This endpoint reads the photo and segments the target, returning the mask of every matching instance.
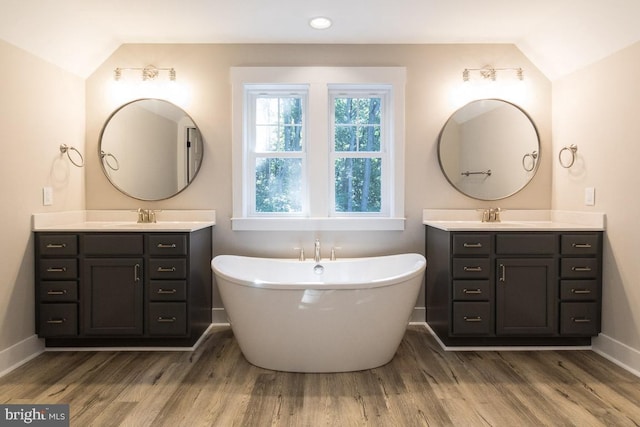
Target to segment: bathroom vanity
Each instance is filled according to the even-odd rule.
[[[35,226],[35,248],[36,322],[37,334],[45,339],[48,347],[110,346],[127,347],[149,346],[176,347],[193,346],[211,324],[211,301],[212,277],[209,265],[212,257],[212,220],[197,221],[168,221],[148,224],[122,221],[84,221],[53,225]]]
[[[548,219],[544,220],[525,220],[491,223],[469,220],[433,220],[425,217],[427,270],[426,275],[426,308],[428,325],[445,346],[557,345],[562,346],[590,345],[592,337],[600,333],[603,222],[592,216],[586,221],[571,222]]]

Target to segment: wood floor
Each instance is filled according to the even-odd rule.
[[[640,379],[590,351],[444,352],[423,326],[410,326],[393,362],[376,369],[352,373],[328,374],[304,374],[275,372],[251,366],[243,357],[229,328],[222,326],[213,329],[196,352],[47,352],[0,379],[0,403],[70,404],[71,426],[386,426],[599,426],[640,426]]]

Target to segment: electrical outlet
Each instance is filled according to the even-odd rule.
[[[586,188],[585,189],[584,198],[584,202],[586,206],[594,206],[595,204],[595,188],[593,187],[588,187]]]
[[[47,187],[43,187],[43,205],[45,206],[49,206],[53,204],[53,194],[52,187],[46,186]]]

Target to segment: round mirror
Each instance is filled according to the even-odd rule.
[[[470,197],[482,200],[498,200],[513,195],[527,185],[537,170],[540,157],[540,147],[538,131],[530,118],[520,107],[505,101],[494,99],[484,99],[470,102],[455,112],[445,124],[439,136],[438,155],[440,166],[446,178],[457,190]]]
[[[195,177],[201,165],[203,154],[203,144],[201,134],[194,122],[181,108],[167,101],[156,99],[139,99],[121,106],[107,119],[100,136],[99,153],[103,170],[110,182],[120,191],[134,198],[142,200],[161,200],[174,196],[186,188]]]

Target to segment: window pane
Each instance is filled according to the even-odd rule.
[[[256,191],[255,208],[256,212],[273,213],[271,212],[289,213],[302,212],[302,159],[282,158],[258,158],[256,161],[256,177],[255,175]]]
[[[335,116],[335,124],[334,147],[335,151],[381,151],[380,128],[380,112],[381,98],[354,98],[344,97],[342,98],[335,98],[334,106]]]
[[[256,121],[255,125],[256,145],[256,151],[261,152],[296,151],[302,151],[302,126],[303,120],[302,99],[299,97],[281,97],[274,96],[270,97],[256,97]]]
[[[335,139],[334,143],[335,151],[366,152],[380,152],[381,146],[380,125],[364,126],[352,126],[344,125],[340,126],[336,125],[335,132]]]
[[[335,212],[381,212],[381,158],[341,158],[335,160]]]

